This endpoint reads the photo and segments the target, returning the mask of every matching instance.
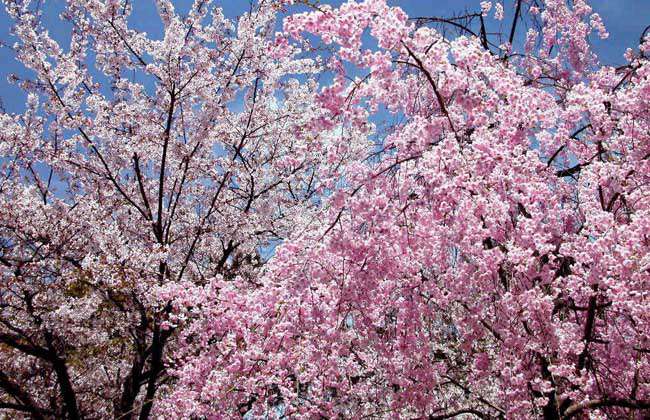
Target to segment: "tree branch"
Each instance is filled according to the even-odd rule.
[[[583,410],[610,407],[620,407],[634,409],[650,409],[650,400],[642,400],[618,398],[611,398],[605,395],[605,397],[588,401],[584,403],[571,405],[565,412],[562,417],[562,419],[569,419],[580,414]]]

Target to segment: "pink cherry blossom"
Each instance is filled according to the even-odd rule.
[[[650,408],[650,75],[648,34],[625,53],[625,66],[603,66],[590,46],[591,36],[608,37],[603,20],[585,0],[514,1],[511,23],[484,19],[492,6],[499,21],[508,2],[480,2],[463,19],[412,18],[385,0],[347,1],[339,6],[288,1],[258,1],[235,21],[209,1],[196,0],[185,17],[177,12],[171,0],[156,1],[164,33],[159,39],[135,30],[129,19],[132,1],[69,0],[61,16],[73,33],[65,43],[54,40],[30,1],[5,0],[5,7],[14,22],[15,54],[28,75],[11,79],[28,94],[24,113],[0,113],[0,411],[5,417],[43,418],[514,418],[647,418]]]
[[[380,0],[367,0],[292,16],[285,25],[295,41],[318,48],[318,38],[327,44],[334,81],[321,87],[321,102],[333,126],[355,127],[359,116],[377,122],[382,108],[400,118],[367,154],[375,158],[347,166],[344,178],[306,225],[291,233],[262,273],[260,285],[237,302],[243,313],[207,301],[181,341],[175,373],[179,381],[163,412],[184,416],[208,416],[215,413],[302,417],[452,418],[461,414],[483,418],[643,417],[649,407],[648,318],[648,187],[648,66],[642,45],[625,68],[600,67],[587,41],[592,29],[605,33],[586,2],[543,1],[541,31],[529,30],[525,54],[514,54],[508,41],[505,56],[479,36],[447,39],[433,28],[413,25],[401,11]],[[361,39],[368,30],[379,47],[367,49]]]

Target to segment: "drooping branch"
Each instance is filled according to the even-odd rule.
[[[460,416],[464,414],[470,414],[477,418],[484,419],[488,419],[491,417],[475,409],[465,408],[466,409],[461,409],[453,411],[448,413],[437,415],[429,415],[427,420],[441,420],[454,418]]]
[[[614,407],[627,408],[635,410],[645,410],[650,409],[650,400],[640,400],[612,397],[608,397],[606,396],[602,398],[590,400],[586,402],[572,405],[566,410],[562,417],[563,420],[573,418],[586,410],[591,409]]]
[[[442,113],[446,118],[451,128],[454,133],[457,140],[460,144],[460,140],[456,129],[449,113],[446,106],[445,101],[439,91],[436,83],[433,78],[431,74],[426,68],[420,58],[410,49],[406,43],[402,42],[402,44],[408,52],[410,57],[414,59],[417,64],[416,66],[409,62],[405,63],[411,65],[421,70],[425,75],[435,94],[437,101]]]

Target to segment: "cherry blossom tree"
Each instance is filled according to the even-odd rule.
[[[319,204],[324,191],[333,189],[348,161],[357,161],[356,152],[365,150],[363,128],[329,126],[317,100],[320,65],[274,29],[283,2],[259,1],[234,22],[208,0],[196,0],[185,17],[176,12],[170,0],[156,1],[165,34],[160,40],[129,27],[133,1],[70,0],[61,14],[61,23],[72,31],[68,40],[58,43],[41,23],[40,2],[5,0],[5,8],[14,21],[15,56],[25,67],[27,76],[11,79],[29,95],[24,114],[0,114],[0,413],[33,418],[148,418],[158,405],[157,400],[175,387],[167,368],[185,317],[191,316],[200,291],[224,281],[237,297],[258,286],[258,272],[276,243],[300,226]]]
[[[347,165],[335,189],[323,193],[323,203],[291,232],[247,295],[223,278],[198,290],[184,310],[189,320],[179,337],[172,375],[179,379],[160,409],[166,416],[197,417],[250,415],[305,418],[646,418],[650,412],[650,237],[650,35],[642,33],[639,46],[626,52],[627,64],[617,68],[600,65],[590,47],[589,36],[608,37],[601,19],[584,0],[519,0],[509,14],[513,19],[503,34],[494,35],[490,23],[507,15],[501,2],[482,2],[475,13],[456,18],[428,17],[409,19],[403,11],[381,0],[349,1],[339,7],[315,6],[313,11],[289,17],[283,25],[290,44],[311,50],[325,62],[333,82],[323,82],[318,99],[330,125],[355,129],[376,140],[363,160]],[[387,113],[396,123],[381,127]],[[343,147],[349,139],[334,137]]]

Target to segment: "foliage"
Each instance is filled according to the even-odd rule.
[[[411,18],[383,0],[350,1],[337,8],[319,4],[284,19],[282,32],[273,33],[278,11],[294,4],[261,1],[234,24],[204,1],[197,1],[186,19],[175,13],[170,2],[157,1],[166,36],[160,42],[128,28],[129,2],[76,0],[62,14],[74,28],[68,52],[51,39],[28,4],[5,2],[16,22],[17,54],[35,78],[16,81],[31,94],[25,114],[2,116],[0,132],[3,179],[0,189],[1,326],[0,405],[35,417],[168,417],[197,418],[246,416],[420,418],[643,418],[650,409],[650,301],[650,185],[650,37],[642,34],[638,51],[628,50],[626,65],[616,68],[600,65],[588,42],[592,32],[608,37],[601,20],[584,0],[518,0],[513,7],[513,23],[502,36],[489,31],[491,19],[504,20],[503,3],[483,2],[467,16]],[[279,241],[283,241],[269,262],[262,255]],[[524,22],[531,23],[524,40],[516,40]]]

